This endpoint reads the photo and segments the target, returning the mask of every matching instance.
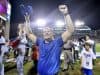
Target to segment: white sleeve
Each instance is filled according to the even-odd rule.
[[[95,59],[96,59],[96,56],[93,52],[92,50],[92,58]]]
[[[91,43],[93,46],[95,42],[92,40],[91,39]]]

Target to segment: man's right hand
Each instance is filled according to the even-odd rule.
[[[29,16],[27,12],[25,16],[24,14],[25,20],[25,21],[29,21],[30,19],[30,14]]]
[[[67,14],[68,14],[68,7],[65,5],[59,5],[59,11],[63,13],[64,15]]]
[[[27,12],[25,16],[24,15],[25,19],[25,30],[28,37],[30,39],[35,43],[36,42],[36,38],[37,38],[32,31],[30,25],[30,14],[29,16]]]

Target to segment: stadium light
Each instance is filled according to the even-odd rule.
[[[77,20],[76,22],[75,20],[75,25],[76,27],[81,26],[85,24],[83,21]]]
[[[56,22],[56,26],[59,27],[63,27],[65,25],[63,21],[59,20],[57,21]]]
[[[37,25],[41,27],[42,27],[46,25],[46,20],[44,19],[37,19],[36,22]]]

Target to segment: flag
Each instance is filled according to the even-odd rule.
[[[0,0],[0,15],[6,15],[7,13],[7,4],[8,4],[7,0]]]

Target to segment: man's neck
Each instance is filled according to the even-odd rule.
[[[47,39],[46,38],[45,43],[48,43],[52,41],[54,39]]]

